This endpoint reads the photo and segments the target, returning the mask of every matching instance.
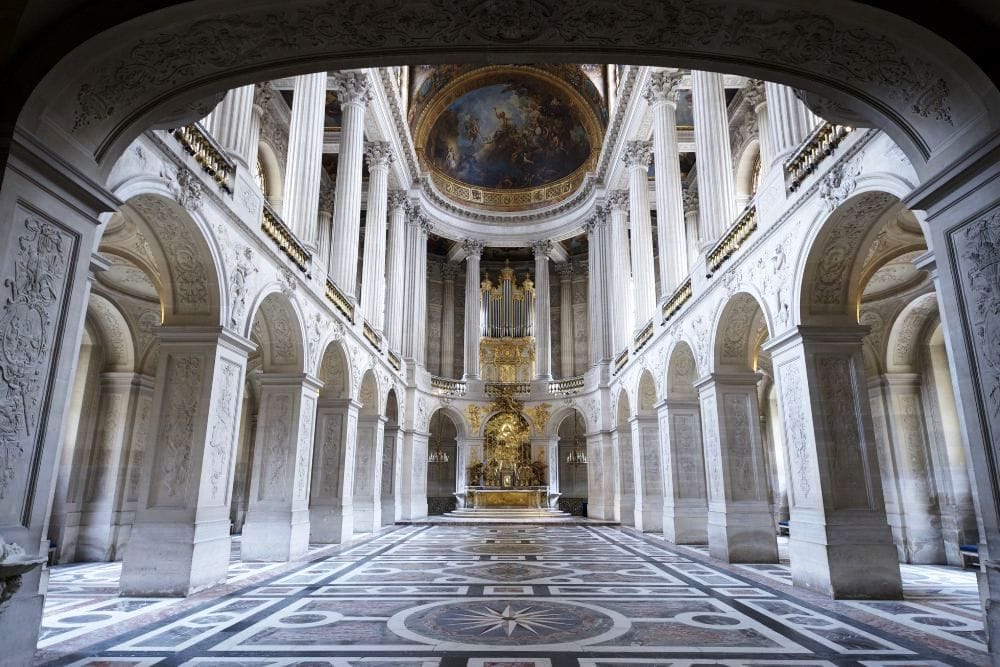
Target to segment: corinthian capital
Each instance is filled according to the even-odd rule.
[[[550,257],[554,247],[550,240],[544,239],[542,240],[537,240],[531,244],[531,248],[535,257],[543,256]]]
[[[608,210],[603,204],[599,204],[584,224],[584,229],[587,234],[591,234],[606,224],[608,219]]]
[[[628,142],[624,153],[622,157],[623,161],[631,168],[640,167],[646,168],[649,164],[652,153],[652,142],[641,140],[634,140]]]
[[[392,163],[394,158],[389,143],[385,142],[368,142],[365,147],[365,154],[369,168],[387,167]]]
[[[350,104],[360,104],[364,106],[373,99],[372,84],[367,74],[363,72],[337,72],[330,75],[331,86],[336,92],[341,105]]]
[[[686,213],[692,211],[697,211],[699,204],[698,191],[694,188],[689,187],[683,191],[682,197],[683,203],[683,208]]]
[[[430,221],[417,205],[416,206],[408,207],[407,214],[407,223],[419,228],[423,233],[428,234],[433,231],[433,227]]]
[[[615,190],[610,192],[607,197],[607,205],[609,211],[628,212],[629,204],[629,195],[627,190],[621,189],[623,190]]]
[[[408,199],[406,191],[402,190],[391,190],[388,192],[387,203],[387,207],[390,212],[401,208],[405,210],[408,204]]]
[[[668,102],[675,103],[679,84],[684,75],[679,70],[655,70],[651,75],[646,88],[643,94],[648,103],[652,105],[657,103]]]
[[[465,239],[462,243],[462,247],[465,252],[467,257],[472,256],[478,257],[481,256],[482,252],[486,245],[484,241],[477,239]]]

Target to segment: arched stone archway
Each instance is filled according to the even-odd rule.
[[[616,496],[618,507],[616,512],[620,521],[624,525],[636,527],[641,526],[641,513],[637,517],[636,507],[637,489],[642,489],[636,482],[641,478],[636,472],[632,433],[629,423],[631,415],[629,396],[625,389],[621,387],[614,405],[615,425],[611,438],[616,460],[615,470],[618,483],[618,492]]]
[[[661,532],[663,528],[663,475],[659,425],[656,406],[660,403],[656,393],[655,380],[649,370],[643,370],[640,376],[636,394],[636,413],[628,419],[637,473],[636,512],[637,528],[645,532]],[[641,525],[639,519],[641,513]]]
[[[402,445],[402,433],[399,420],[399,405],[395,389],[389,389],[384,410],[385,419],[381,473],[381,526],[392,525],[400,515],[401,509],[399,505],[401,477],[401,471],[399,465],[399,456]]]
[[[705,472],[705,459],[701,433],[701,414],[695,382],[698,375],[694,354],[689,344],[681,340],[671,351],[666,369],[666,398],[657,406],[664,473],[663,523],[664,538],[678,544],[704,544],[708,543],[707,524],[707,492]]]
[[[355,532],[372,532],[381,527],[381,506],[382,456],[386,418],[379,403],[380,391],[375,373],[370,369],[363,374],[358,393],[359,410],[354,475],[354,520]]]

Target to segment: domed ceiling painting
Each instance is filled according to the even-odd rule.
[[[554,203],[571,194],[580,186],[587,171],[593,170],[602,137],[600,120],[587,100],[562,78],[547,72],[522,67],[481,68],[451,80],[424,108],[417,122],[416,143],[425,168],[429,169],[439,189],[456,201],[496,210],[524,210]]]

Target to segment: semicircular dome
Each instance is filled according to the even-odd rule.
[[[600,123],[589,105],[577,91],[563,80],[544,72],[518,67],[480,69],[460,77],[444,87],[425,109],[417,124],[416,143],[424,168],[429,170],[440,191],[457,202],[483,208],[510,211],[525,210],[551,204],[570,195],[582,184],[586,172],[593,170],[601,141]]]

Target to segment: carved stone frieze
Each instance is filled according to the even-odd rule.
[[[857,184],[857,179],[862,170],[862,156],[858,155],[849,160],[837,162],[824,176],[819,186],[818,196],[823,201],[823,209],[827,212],[832,211],[842,204],[855,191]]]
[[[172,356],[167,361],[164,395],[157,438],[154,448],[157,461],[154,467],[155,505],[162,507],[182,506],[187,500],[195,423],[197,417],[203,379],[203,359],[195,356]]]
[[[233,250],[231,260],[227,264],[227,271],[229,275],[230,309],[229,324],[231,329],[238,332],[242,331],[243,323],[246,312],[246,301],[250,277],[258,271],[257,262],[253,250],[247,246]]]
[[[235,441],[238,422],[238,414],[240,405],[237,401],[238,386],[242,379],[242,369],[236,364],[230,361],[223,361],[219,375],[218,398],[212,416],[213,420],[208,441],[208,452],[209,480],[211,487],[211,498],[216,501],[225,501],[229,486],[230,463]]]
[[[793,475],[792,479],[795,505],[802,506],[812,504],[812,495],[810,442],[802,400],[809,397],[804,383],[802,371],[796,360],[780,366],[779,379],[781,387],[781,413],[784,420],[784,427],[785,438],[790,456],[789,466]]]

